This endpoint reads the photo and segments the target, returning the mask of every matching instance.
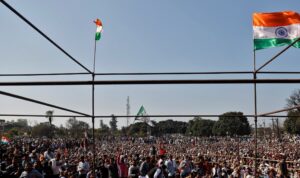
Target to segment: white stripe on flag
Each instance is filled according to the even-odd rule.
[[[267,27],[257,26],[253,26],[253,38],[256,39],[264,39],[277,38],[290,39],[294,39],[300,37],[300,24],[293,24],[293,25],[274,27]],[[287,36],[280,36],[276,35],[276,30],[279,28],[284,28],[287,32]]]

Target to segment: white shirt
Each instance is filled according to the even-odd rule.
[[[88,162],[85,161],[85,162],[80,161],[78,165],[77,169],[80,174],[87,174],[87,173],[89,170],[89,166]]]
[[[56,159],[54,158],[50,160],[51,164],[51,167],[54,175],[59,175],[60,173],[60,171],[62,164],[60,161],[56,161]]]

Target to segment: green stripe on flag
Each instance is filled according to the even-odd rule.
[[[95,40],[100,40],[101,36],[101,33],[99,32],[97,32],[95,36]]]
[[[257,50],[264,49],[268,48],[277,47],[288,45],[292,43],[299,38],[291,39],[274,38],[270,38],[272,39],[254,39],[254,49]],[[296,42],[293,46],[297,48],[300,48],[300,42]]]

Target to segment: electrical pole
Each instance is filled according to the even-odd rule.
[[[127,121],[127,128],[129,126],[130,118],[128,117],[130,114],[130,103],[129,96],[127,96],[127,102],[126,107]]]
[[[280,134],[279,125],[279,121],[277,117],[276,119],[277,133],[277,137],[279,141],[281,141]]]
[[[266,140],[266,133],[265,120],[263,122],[263,128],[264,130],[263,129],[264,140]]]
[[[274,118],[270,119],[272,120],[272,134],[276,134],[274,133],[275,127],[274,122]]]

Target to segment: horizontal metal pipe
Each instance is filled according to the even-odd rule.
[[[40,101],[18,95],[17,95],[10,93],[2,91],[0,91],[0,95],[3,95],[22,100],[27,101],[38,104],[42,105],[47,106],[58,109],[70,112],[77,114],[79,114],[85,116],[91,117],[90,115],[76,111],[62,107],[55,105]]]
[[[204,75],[233,74],[253,74],[253,72],[251,71],[221,71],[217,72],[214,71],[210,72],[162,72],[134,73],[126,73],[122,72],[118,73],[97,73],[94,75],[103,76],[121,76],[134,75],[138,76],[141,75],[141,76],[148,75]],[[28,73],[20,74],[22,73],[16,74],[0,74],[0,77],[17,77],[36,76],[60,76],[79,75],[90,75],[90,73],[84,72],[76,73]],[[258,74],[300,74],[300,71],[259,71]]]
[[[188,79],[184,79],[182,80],[99,80],[92,82],[94,81],[37,81],[5,82],[0,82],[0,86],[34,86],[57,85],[93,85],[91,84],[100,85],[147,85],[152,84],[150,85],[156,84],[160,85],[165,84],[251,84],[255,83],[260,84],[291,84],[300,83],[300,79],[208,79],[194,79],[196,80]]]
[[[0,74],[0,77],[20,77],[35,76],[59,76],[59,75],[63,76],[76,75],[92,75],[89,73],[28,73],[26,74]]]
[[[300,74],[300,71],[260,71],[258,72],[256,73],[258,74]]]
[[[172,118],[193,117],[218,117],[222,115],[197,114],[181,114],[183,115],[177,114],[179,115],[148,115],[147,117],[159,118],[163,118],[168,117]],[[0,117],[4,116],[7,117],[45,117],[48,115],[38,114],[0,114]],[[86,118],[90,118],[90,116],[76,115],[53,115],[53,117],[65,117],[69,118],[71,117]],[[281,118],[285,118],[288,116],[284,115],[266,115],[264,116],[257,116],[260,117],[265,118],[276,117]],[[136,115],[128,115],[130,116],[124,115],[114,115],[114,117],[119,118],[126,118],[130,117],[132,118],[139,117]],[[98,118],[110,118],[113,116],[111,115],[99,115],[94,117]],[[245,117],[254,117],[254,115],[246,114]],[[291,116],[294,117],[300,117],[300,115],[298,116]],[[235,116],[226,116],[229,117],[237,117]]]
[[[197,75],[208,74],[206,75],[213,74],[251,74],[254,72],[250,71],[221,71],[217,72],[213,71],[211,72],[147,72],[129,73],[124,73],[126,72],[120,73],[96,73],[96,75]]]
[[[48,117],[47,115],[41,114],[0,114],[0,117],[41,117],[45,118],[43,117]],[[70,118],[72,117],[85,118],[89,118],[91,117],[80,115],[52,115],[52,117],[59,117],[57,118],[62,117]]]
[[[269,115],[278,113],[292,110],[297,109],[299,109],[300,107],[300,105],[296,106],[283,109],[277,110],[270,112],[261,114],[258,116],[268,116]]]

